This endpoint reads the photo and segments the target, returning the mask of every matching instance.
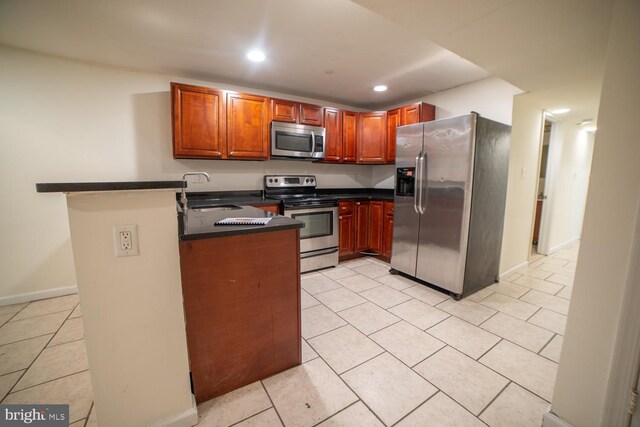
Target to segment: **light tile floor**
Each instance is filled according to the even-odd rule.
[[[577,244],[551,256],[538,258],[527,268],[459,302],[438,292],[400,276],[388,275],[389,265],[371,257],[342,263],[338,268],[302,275],[303,364],[199,405],[200,425],[205,426],[457,426],[540,426],[543,413],[549,409],[559,359],[579,248]],[[73,295],[0,308],[0,400],[4,403],[70,403],[71,426],[97,426],[86,355],[78,295]]]

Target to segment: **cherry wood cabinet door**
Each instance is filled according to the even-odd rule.
[[[274,204],[272,205],[254,205],[253,207],[266,211],[271,212],[278,214],[280,214],[279,204]]]
[[[269,146],[269,126],[270,122],[269,105],[269,98],[248,94],[228,93],[226,102],[227,124],[227,157],[233,159],[262,160],[268,160]]]
[[[398,109],[391,110],[387,112],[387,128],[386,151],[386,163],[395,163],[396,145],[396,128],[401,125],[402,112],[401,108],[396,108]]]
[[[387,132],[386,123],[386,111],[381,112],[375,112],[359,113],[358,126],[357,163],[372,164],[376,164],[385,163],[386,146],[385,145]]]
[[[296,123],[298,119],[298,103],[291,101],[279,99],[271,99],[272,121],[278,121],[285,122]]]
[[[174,158],[221,158],[225,157],[224,106],[224,95],[222,91],[196,86],[175,83],[171,83],[172,107],[173,153]]]
[[[383,229],[384,203],[381,201],[371,201],[369,204],[369,230],[368,243],[369,249],[379,254],[383,254]]]
[[[343,145],[342,160],[343,163],[356,163],[356,148],[358,140],[358,113],[344,110],[342,110],[342,147]]]
[[[413,104],[402,107],[402,121],[401,125],[406,125],[429,121],[435,120],[435,106],[422,102]]]
[[[384,202],[384,210],[383,233],[383,256],[390,258],[392,251],[393,234],[394,214],[394,206],[393,202]]]
[[[354,215],[355,203],[352,201],[341,201],[339,204],[339,256],[350,255],[354,253],[355,243],[355,224]]]
[[[339,110],[331,108],[325,108],[324,111],[325,137],[325,162],[339,162],[342,160],[341,115]]]
[[[323,112],[324,108],[321,106],[309,104],[299,103],[299,123],[307,125],[319,126],[323,126]]]
[[[355,244],[354,251],[363,251],[368,249],[369,243],[369,201],[361,201],[359,202],[355,202]]]

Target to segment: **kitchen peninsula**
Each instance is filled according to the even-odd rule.
[[[259,208],[226,204],[199,208],[188,209],[186,217],[182,213],[180,223],[180,261],[190,365],[196,402],[201,402],[300,364],[301,354],[299,231],[304,223]],[[265,225],[213,225],[224,218],[266,218],[270,221]]]
[[[248,362],[243,367],[265,372],[273,367],[283,370],[300,362],[298,229],[303,224],[291,219],[278,217],[262,228],[223,228],[204,223],[216,219],[223,209],[190,212],[186,232],[178,229],[175,191],[185,185],[183,181],[153,182],[77,183],[36,184],[37,191],[42,193],[61,192],[66,193],[71,235],[95,404],[104,425],[159,425],[168,420],[194,426],[198,419],[189,379],[190,365],[195,368],[193,349],[187,350],[193,328],[208,335],[197,343],[221,351],[239,365],[244,356]],[[119,236],[114,227],[133,227],[132,244],[138,252],[136,256],[119,256]],[[228,298],[225,308],[227,316],[223,319],[217,309],[206,309],[215,284],[222,284],[221,294]],[[223,216],[259,217],[271,214],[252,207],[243,207]],[[194,373],[195,393],[199,401],[216,394],[200,383]],[[247,318],[246,307],[266,310],[276,326],[272,326],[260,312],[254,312],[251,320]],[[200,324],[184,308],[190,303],[204,315]],[[235,338],[207,345],[207,338],[224,336]],[[231,382],[218,378],[227,391],[232,388]],[[250,346],[262,346],[261,354],[251,353]],[[210,293],[193,299],[198,288]],[[285,359],[290,366],[278,365],[273,359]],[[180,252],[185,256],[182,278]],[[216,357],[212,353],[199,355],[204,359]],[[210,313],[217,319],[212,324],[206,316]],[[249,346],[242,347],[246,337],[250,340]],[[273,352],[271,362],[263,356]],[[242,381],[242,375],[235,375],[233,379]],[[277,281],[278,289],[269,286]],[[181,287],[180,282],[194,286]],[[284,324],[291,317],[291,324]]]

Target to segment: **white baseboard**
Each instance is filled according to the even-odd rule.
[[[573,427],[573,425],[562,419],[552,412],[546,412],[543,416],[542,427]]]
[[[518,271],[528,267],[530,262],[526,261],[521,263],[506,271],[499,274],[498,279],[499,281],[503,281],[505,278]]]
[[[192,394],[192,407],[183,412],[170,417],[156,423],[151,424],[152,427],[190,427],[195,426],[198,422],[197,406],[195,400],[194,396]]]
[[[549,249],[549,254],[547,255],[552,255],[552,254],[568,247],[580,241],[580,238],[575,238],[559,245],[557,245]]]
[[[71,286],[67,287],[63,287],[32,292],[1,297],[0,298],[0,306],[2,306],[27,302],[68,295],[77,293],[78,289],[77,286]]]

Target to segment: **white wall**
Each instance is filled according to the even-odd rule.
[[[280,97],[287,95],[209,82],[202,82],[149,73],[86,64],[0,46],[0,191],[4,199],[0,207],[0,232],[3,236],[0,248],[0,271],[4,272],[0,286],[0,305],[3,297],[73,286],[76,282],[72,257],[65,200],[63,194],[39,194],[34,191],[36,182],[153,180],[180,179],[183,172],[198,170],[210,172],[213,183],[192,186],[193,190],[234,190],[262,188],[262,176],[267,173],[316,173],[321,187],[370,187],[372,166],[338,165],[322,165],[303,162],[281,161],[258,162],[236,161],[173,160],[171,146],[170,81],[178,81]],[[331,105],[322,101],[289,96],[294,100]]]
[[[592,167],[580,250],[572,298],[551,410],[573,425],[585,427],[607,425],[601,418],[605,409],[605,395],[611,375],[613,352],[618,332],[621,328],[620,315],[625,291],[639,284],[633,282],[631,258],[640,203],[640,145],[638,141],[637,119],[640,115],[639,95],[637,78],[640,73],[640,27],[637,22],[640,15],[640,3],[634,0],[617,0],[614,9],[598,118],[598,129],[595,139]]]
[[[556,170],[550,171],[552,176],[547,193],[548,198],[544,203],[548,203],[548,209],[544,210],[543,225],[548,225],[547,230],[540,230],[545,233],[545,248],[541,248],[543,253],[552,253],[580,238],[590,174],[594,138],[594,134],[586,131],[579,126],[569,123],[558,124],[561,128],[560,138],[554,142],[553,150],[549,155],[558,156],[550,166]]]
[[[513,112],[513,123],[511,140],[506,204],[500,267],[500,273],[501,277],[527,265],[530,251],[532,226],[533,222],[537,187],[539,174],[539,161],[541,149],[540,141],[543,129],[543,111],[536,103],[532,102],[528,94],[522,94],[514,97]]]
[[[470,113],[474,111],[487,118],[503,123],[511,125],[512,121],[512,107],[514,95],[521,93],[521,90],[499,78],[493,77],[461,86],[411,101],[416,102],[423,101],[437,106],[436,111],[436,119],[452,117]],[[393,165],[373,166],[372,177],[372,185],[376,188],[393,188],[394,183],[393,176],[395,169]],[[395,108],[410,103],[406,102],[398,105],[392,105],[388,109]]]

